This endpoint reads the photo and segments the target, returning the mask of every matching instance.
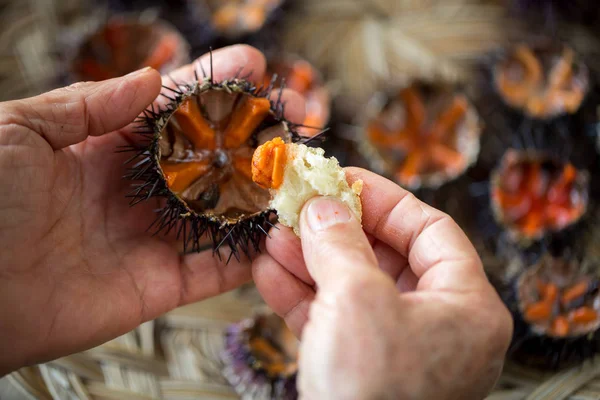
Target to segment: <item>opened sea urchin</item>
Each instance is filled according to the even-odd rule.
[[[479,142],[481,127],[478,116],[473,106],[463,94],[443,87],[432,87],[416,84],[401,90],[396,96],[383,99],[376,105],[365,126],[365,148],[372,149],[368,158],[376,170],[395,179],[401,185],[412,190],[423,188],[434,189],[462,175],[476,161],[480,148]],[[375,167],[378,160],[382,167]]]
[[[252,182],[251,165],[252,154],[257,147],[275,137],[280,137],[288,143],[302,138],[296,133],[294,125],[285,120],[280,91],[275,101],[269,100],[273,87],[257,88],[250,82],[237,78],[216,82],[206,76],[191,83],[175,84],[176,88],[166,88],[163,96],[170,102],[160,110],[153,107],[145,112],[139,132],[147,141],[132,148],[137,154],[129,160],[133,163],[128,178],[138,181],[131,195],[133,205],[157,195],[165,199],[151,228],[158,232],[173,233],[183,241],[184,251],[202,251],[201,240],[206,234],[211,238],[215,253],[224,245],[230,246],[232,256],[239,258],[240,252],[250,257],[258,248],[260,240],[270,222],[269,192]]]
[[[515,340],[512,347],[513,358],[526,364],[547,368],[567,366],[591,357],[598,351],[598,335],[600,324],[600,296],[598,291],[599,283],[597,272],[583,266],[581,262],[571,257],[554,257],[547,254],[537,263],[528,268],[517,280],[515,286],[515,301],[511,308],[515,314]]]

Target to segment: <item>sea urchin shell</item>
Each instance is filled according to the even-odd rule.
[[[243,399],[287,400],[295,399],[297,395],[295,382],[297,373],[298,341],[294,335],[287,327],[282,319],[273,314],[248,319],[229,327],[226,335],[223,359],[226,366],[223,371],[226,378]]]
[[[547,366],[549,361],[555,367],[575,361],[580,361],[590,356],[596,351],[598,331],[600,327],[600,308],[599,277],[591,273],[583,271],[580,263],[576,260],[545,255],[538,263],[528,268],[516,281],[516,331],[521,331],[513,346],[513,352],[519,352],[519,359],[529,364]],[[523,330],[524,325],[527,329]]]
[[[251,173],[251,160],[254,151],[259,145],[279,136],[286,142],[301,140],[294,125],[285,120],[280,91],[277,101],[270,101],[272,87],[256,88],[247,80],[235,78],[216,83],[209,76],[189,84],[176,84],[176,89],[170,88],[162,95],[170,101],[162,111],[153,108],[145,112],[139,133],[146,139],[145,143],[133,147],[137,154],[129,161],[134,163],[128,178],[139,181],[131,195],[133,204],[157,196],[166,198],[166,203],[158,211],[158,218],[150,228],[158,232],[175,232],[178,238],[183,238],[184,251],[201,251],[200,238],[207,233],[212,240],[214,252],[224,245],[231,247],[231,255],[239,258],[240,251],[249,257],[258,250],[261,237],[266,234],[266,225],[270,225],[269,192],[253,183]]]
[[[499,167],[491,173],[491,194],[492,210],[497,221],[506,228],[513,238],[526,242],[540,239],[548,233],[560,231],[578,221],[586,211],[588,203],[589,179],[587,172],[578,170],[570,163],[564,163],[539,153],[518,152],[510,149],[504,156]]]
[[[550,119],[566,114],[572,114],[578,111],[589,89],[588,69],[583,64],[579,62],[574,51],[569,47],[563,46],[559,49],[549,46],[530,46],[522,44],[517,47],[496,64],[494,71],[494,81],[496,90],[507,105],[522,112],[531,118],[543,120]]]
[[[400,91],[397,97],[385,101],[371,117],[366,125],[366,139],[382,159],[385,166],[381,172],[394,177],[398,183],[410,189],[427,188],[435,188],[462,175],[470,165],[474,163],[479,153],[479,140],[481,129],[478,116],[474,108],[464,95],[454,93],[445,89],[413,85]]]

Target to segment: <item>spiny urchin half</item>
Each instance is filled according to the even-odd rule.
[[[239,74],[220,82],[213,81],[211,72],[190,83],[173,82],[173,87],[165,86],[162,95],[167,104],[158,108],[154,103],[138,120],[138,129],[134,132],[142,138],[139,143],[120,150],[136,152],[126,163],[131,166],[125,178],[136,181],[130,194],[131,206],[155,197],[163,198],[162,206],[157,210],[157,218],[148,229],[156,233],[171,234],[183,242],[183,253],[205,251],[202,241],[205,236],[212,245],[213,252],[221,257],[219,250],[225,246],[231,249],[227,262],[233,257],[239,260],[241,255],[251,256],[258,251],[261,238],[272,224],[273,211],[268,208],[269,193],[251,181],[251,160],[254,150],[261,144],[277,136],[282,137],[287,142],[309,141],[316,138],[307,139],[296,132],[299,126],[284,119],[283,89],[273,90],[273,82],[267,87],[257,87]]]

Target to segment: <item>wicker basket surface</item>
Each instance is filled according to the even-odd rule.
[[[27,368],[14,373],[6,378],[4,384],[12,386],[12,395],[0,395],[1,400],[39,399],[44,400],[110,400],[125,399],[138,400],[237,399],[238,397],[222,376],[223,365],[220,356],[223,345],[224,329],[230,324],[265,309],[252,289],[236,291],[186,307],[174,311],[157,320],[144,324],[134,331],[94,349],[35,367]],[[487,400],[600,400],[600,357],[595,362],[555,374],[547,374],[508,364],[496,390],[489,396]]]

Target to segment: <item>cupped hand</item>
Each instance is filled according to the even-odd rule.
[[[88,348],[125,333],[142,323],[178,306],[212,296],[238,286],[251,278],[249,261],[222,263],[209,252],[181,257],[173,244],[145,232],[155,217],[156,201],[130,208],[125,197],[131,183],[120,178],[126,172],[123,164],[131,155],[116,153],[116,147],[133,143],[136,138],[126,126],[157,98],[162,84],[173,85],[171,79],[162,79],[155,70],[145,69],[127,76],[98,83],[81,83],[33,98],[0,104],[0,375],[21,366],[54,358]],[[239,75],[262,84],[266,68],[264,55],[249,46],[234,46],[213,52],[213,78],[217,81]],[[192,82],[195,71],[211,71],[209,56],[205,55],[196,63],[176,71],[171,75],[178,82]],[[288,102],[289,118],[299,122],[303,119],[303,101],[296,93],[286,92],[283,99]]]
[[[268,253],[259,257],[253,265],[254,280],[268,304],[284,318],[294,332],[302,337],[298,386],[303,399],[482,399],[491,390],[501,371],[504,357],[511,338],[512,321],[508,312],[486,278],[478,255],[466,236],[449,216],[425,204],[390,181],[362,169],[346,169],[349,183],[361,178],[364,182],[362,227],[343,204],[328,198],[315,198],[304,206],[300,221],[301,241],[288,229],[272,230],[266,245]]]

